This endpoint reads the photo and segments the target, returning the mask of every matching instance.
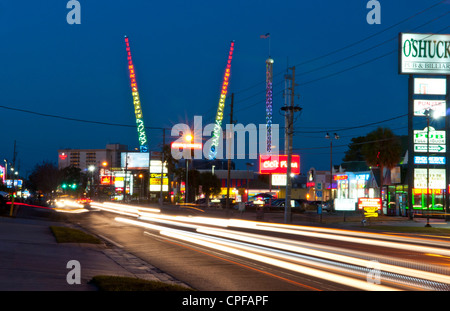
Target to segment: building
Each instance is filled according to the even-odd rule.
[[[61,169],[71,166],[81,169],[82,171],[86,171],[91,166],[98,168],[105,166],[109,168],[114,168],[121,167],[121,152],[128,152],[128,146],[116,143],[114,144],[107,144],[105,149],[64,149],[58,150],[58,168]]]

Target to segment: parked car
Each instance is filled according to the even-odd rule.
[[[293,199],[291,204],[291,210],[294,212],[304,212],[305,208],[303,200],[299,199]],[[272,205],[268,206],[269,210],[284,210],[285,206],[285,199],[274,199],[276,200],[272,200]]]

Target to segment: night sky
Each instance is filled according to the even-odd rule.
[[[366,18],[369,11],[366,0],[330,1],[258,1],[240,0],[218,1],[115,1],[81,0],[81,24],[67,24],[67,0],[26,1],[0,1],[0,34],[3,42],[0,51],[0,109],[2,132],[0,156],[12,162],[14,141],[16,141],[17,160],[16,165],[23,175],[29,174],[35,165],[44,161],[57,162],[57,150],[64,148],[83,148],[103,149],[109,143],[122,143],[132,148],[139,147],[123,36],[129,36],[147,134],[152,150],[160,150],[162,131],[150,128],[169,128],[178,123],[192,124],[194,116],[203,116],[203,125],[213,122],[219,99],[220,90],[231,40],[236,40],[228,95],[234,93],[234,121],[244,124],[265,124],[265,61],[269,55],[274,59],[273,122],[284,128],[284,117],[280,109],[284,104],[284,75],[289,67],[296,67],[296,104],[304,110],[295,117],[294,153],[300,154],[302,174],[312,167],[329,170],[330,148],[324,134],[339,134],[340,140],[333,142],[333,163],[340,164],[351,138],[364,135],[380,126],[389,127],[398,135],[407,135],[407,76],[398,75],[398,32],[450,33],[450,2],[411,0],[381,0],[381,24],[368,25]],[[229,121],[230,102],[227,98],[224,123]],[[259,37],[270,32],[270,41]],[[279,143],[284,144],[281,131]]]

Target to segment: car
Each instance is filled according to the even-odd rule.
[[[7,201],[10,200],[10,196],[9,193],[2,191],[0,191],[0,197],[5,200]]]
[[[90,203],[93,201],[91,199],[86,197],[83,197],[78,199],[77,198],[76,203],[84,205],[86,207],[90,207]]]
[[[302,212],[306,211],[305,210],[304,202],[300,199],[294,199],[292,200],[291,201],[291,207],[292,211]],[[276,200],[272,200],[272,205],[271,205],[267,207],[271,210],[284,210],[285,204],[286,199],[274,199]]]
[[[334,210],[334,201],[332,200],[327,200],[329,201],[322,202],[322,211],[333,212]]]

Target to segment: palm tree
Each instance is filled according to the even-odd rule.
[[[401,159],[401,145],[399,137],[394,134],[390,129],[378,127],[380,128],[367,134],[365,143],[362,149],[362,153],[366,162],[370,166],[377,166],[380,170],[380,183],[381,189],[384,185],[384,176],[383,174],[384,168],[392,169],[397,165]]]

